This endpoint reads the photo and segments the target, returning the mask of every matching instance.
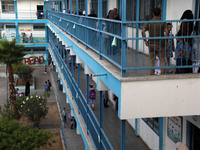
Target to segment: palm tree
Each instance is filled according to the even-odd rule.
[[[16,103],[15,86],[14,82],[13,69],[13,64],[15,64],[20,63],[25,55],[25,53],[23,53],[23,49],[24,45],[16,45],[16,39],[11,40],[13,41],[9,41],[6,39],[2,40],[0,40],[0,63],[6,64],[8,72],[9,77],[8,80],[8,86],[9,88],[8,93],[9,91],[10,106],[15,112],[17,117],[19,117],[19,112]]]

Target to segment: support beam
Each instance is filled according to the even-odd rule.
[[[15,12],[15,19],[18,19],[18,13],[17,4],[17,0],[14,0]]]
[[[78,64],[78,88],[80,88],[80,64]]]
[[[103,123],[103,100],[102,91],[100,91],[100,115],[99,113],[100,117],[99,115],[100,119],[100,150],[102,150],[103,146],[102,148],[102,137]]]
[[[163,117],[160,117],[159,120],[159,150],[163,150]]]
[[[125,150],[125,120],[121,120],[121,150]]]
[[[86,77],[86,82],[87,96],[87,107],[88,105],[87,110],[87,125],[86,123],[87,129],[87,134],[89,134],[89,120],[88,116],[90,115],[88,115],[89,109],[89,74],[87,74]]]
[[[126,42],[125,40],[121,40],[122,49],[121,56],[121,65],[122,63],[121,72],[121,76],[124,77],[126,76],[126,71],[124,69],[126,66]],[[122,27],[122,38],[126,38],[126,24],[124,23],[126,20],[126,0],[122,0],[122,25],[121,23]]]
[[[19,32],[18,23],[15,23],[16,31],[16,43],[19,43]]]

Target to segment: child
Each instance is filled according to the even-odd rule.
[[[70,129],[73,129],[74,126],[76,129],[76,122],[74,116],[70,116],[72,115],[70,113],[68,116],[69,122],[70,120],[71,125]]]
[[[66,114],[67,116],[66,108],[64,106],[62,113],[64,125],[64,129],[66,126]]]
[[[174,60],[176,60],[176,66],[182,66],[183,65],[182,61],[183,63],[182,59],[182,55],[184,47],[182,39],[178,38],[177,39],[177,46],[176,47]],[[177,68],[176,71],[176,73],[180,74],[183,73],[183,68]],[[180,36],[179,33],[176,35]]]
[[[118,97],[113,93],[114,106],[112,107],[113,109],[118,111]]]
[[[168,39],[167,42],[166,52],[167,66],[170,66],[170,58],[173,57],[173,53],[175,50],[174,43],[174,39]],[[172,24],[171,23],[167,23],[166,36],[170,37],[174,37],[174,36],[171,32]],[[168,71],[168,73],[172,73],[172,70],[168,69],[167,73]]]
[[[49,87],[47,82],[46,80],[44,85],[45,87],[45,93],[48,93],[48,87]]]
[[[93,90],[93,86],[91,83],[89,86],[89,101],[91,109],[94,110],[94,107],[96,99],[96,93],[94,89]]]

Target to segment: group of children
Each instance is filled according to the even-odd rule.
[[[71,123],[70,129],[76,128],[76,121],[74,117],[74,115],[73,117],[70,113],[68,116],[68,120],[70,121],[70,125]],[[67,112],[65,107],[64,107],[61,113],[62,113],[63,120],[64,124],[64,128],[66,128],[66,124],[67,118],[66,120],[67,114]]]
[[[47,93],[52,90],[50,89],[51,87],[51,83],[48,79],[47,82],[46,80],[44,85],[45,89],[45,93]]]
[[[189,39],[183,38],[176,38],[177,42],[176,47],[176,49],[174,45],[174,40],[173,38],[169,38],[167,41],[166,50],[166,58],[167,66],[170,66],[170,58],[173,57],[173,52],[175,52],[175,57],[172,59],[176,60],[176,67],[177,65],[176,72],[174,72],[178,74],[185,73],[198,73],[199,68],[198,67],[188,68],[182,68],[179,66],[188,66],[192,65],[194,66],[199,65],[200,54],[199,49],[200,45],[199,41],[200,42],[199,38],[187,38]],[[167,23],[167,28],[165,34],[169,37],[173,37],[175,36],[171,33],[172,25],[171,23]],[[193,36],[198,35],[198,23],[196,23],[193,32],[190,34]],[[176,36],[181,37],[179,36],[184,36],[182,32],[178,32]],[[159,75],[160,74],[159,69],[155,69],[155,74]],[[172,70],[168,69],[165,71],[168,73],[172,73]],[[156,65],[157,66],[159,66],[159,60],[158,58]]]

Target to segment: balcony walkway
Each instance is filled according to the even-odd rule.
[[[117,112],[112,109],[113,104],[109,101],[109,107],[103,109],[103,130],[104,130],[114,149],[117,150],[121,149],[121,122],[119,118],[118,117]],[[63,92],[58,90],[58,85],[57,83],[58,75],[55,71],[51,70],[49,71],[48,69],[48,73],[46,76],[43,72],[43,67],[36,67],[36,68],[33,75],[36,77],[36,91],[34,91],[41,95],[44,93],[44,89],[43,85],[45,81],[46,80],[50,79],[52,86],[50,94],[51,94],[50,98],[47,99],[50,101],[55,100],[55,96],[57,95],[60,100],[61,104],[61,108],[65,107],[68,109],[67,112],[69,115],[69,111],[70,112],[68,108],[70,108],[69,104],[66,104],[66,96]],[[129,150],[129,149],[136,150],[149,150],[148,146],[143,142],[141,138],[136,136],[135,132],[128,122],[126,122],[126,149]],[[84,144],[81,135],[77,135],[75,129],[71,130],[70,127],[69,121],[67,119],[67,124],[65,129],[64,130],[67,143],[68,150],[84,150]],[[86,76],[84,75],[84,71],[85,70],[81,69],[81,81],[82,81],[80,85],[83,93],[86,93]],[[98,120],[99,120],[99,110],[100,106],[99,101],[99,92],[97,92],[97,101],[95,105],[95,108],[94,113]],[[77,81],[77,70],[74,70],[74,76]],[[90,82],[91,83],[95,84],[91,79]]]

